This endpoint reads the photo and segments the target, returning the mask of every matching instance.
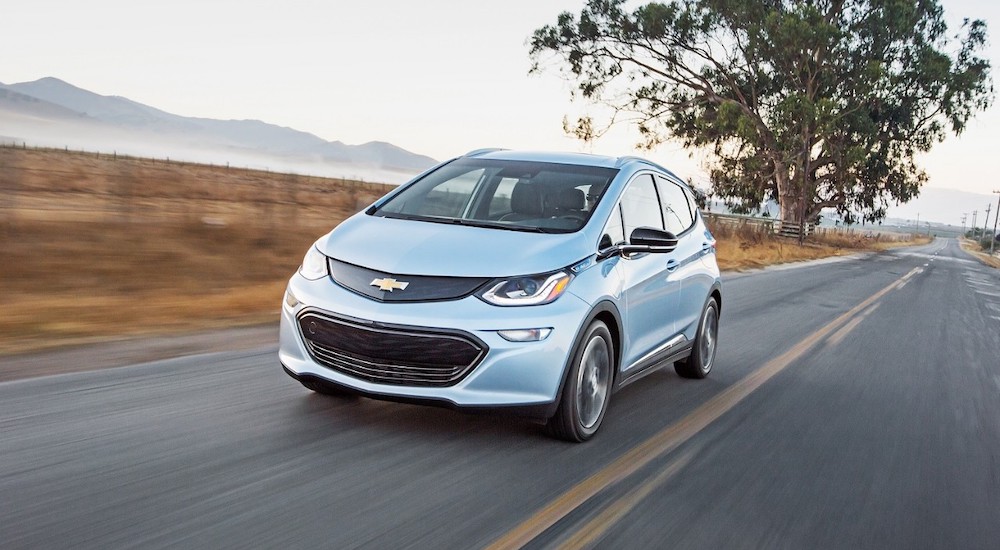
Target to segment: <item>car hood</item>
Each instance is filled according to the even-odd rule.
[[[378,217],[360,213],[346,220],[316,244],[323,253],[340,261],[392,274],[468,277],[496,277],[542,273],[564,268],[594,253],[594,246],[587,246],[585,233],[547,234]]]

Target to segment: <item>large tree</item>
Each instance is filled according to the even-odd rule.
[[[568,125],[581,139],[593,138],[605,124],[624,118],[636,122],[645,147],[651,148],[673,137],[688,146],[711,150],[710,173],[714,193],[736,206],[752,210],[768,198],[778,201],[783,221],[814,221],[823,208],[834,208],[846,219],[882,220],[889,202],[905,202],[916,196],[926,177],[913,158],[953,132],[959,134],[974,113],[987,107],[993,97],[989,63],[978,55],[986,41],[986,24],[980,20],[964,20],[959,33],[950,34],[937,0],[675,0],[669,3],[652,3],[627,11],[622,0],[590,0],[578,16],[563,12],[556,23],[536,30],[530,42],[534,71],[556,64],[577,86],[577,92],[589,101],[610,106],[614,114],[604,123],[585,117]]]

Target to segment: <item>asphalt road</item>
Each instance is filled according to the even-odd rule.
[[[866,257],[727,277],[718,360],[710,379],[690,382],[664,369],[616,394],[599,437],[581,446],[550,440],[531,422],[359,399],[340,400],[311,394],[281,372],[273,346],[239,353],[220,353],[113,369],[0,383],[0,548],[478,548],[482,547],[719,548],[1000,548],[1000,275],[961,252],[954,241],[938,240],[928,246]]]

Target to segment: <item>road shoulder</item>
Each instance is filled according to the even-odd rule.
[[[278,324],[263,325],[189,334],[142,337],[97,343],[54,350],[41,351],[0,357],[0,382],[43,376],[105,369],[180,357],[209,353],[246,350],[277,345],[278,335]]]

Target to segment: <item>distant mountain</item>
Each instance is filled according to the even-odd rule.
[[[44,118],[65,118],[78,119],[85,116],[78,112],[60,105],[19,92],[0,84],[0,110],[18,111],[23,114]]]
[[[312,134],[255,120],[221,120],[180,116],[118,96],[102,96],[50,76],[33,82],[0,85],[0,140],[21,140],[36,145],[102,150],[110,147],[119,152],[142,155],[147,150],[152,155],[205,162],[224,163],[233,160],[242,163],[256,159],[261,164],[281,169],[287,167],[304,172],[324,172],[318,175],[352,176],[351,171],[374,171],[381,180],[402,179],[436,164],[435,160],[384,142],[371,142],[360,145],[348,145],[338,141],[327,141]]]

